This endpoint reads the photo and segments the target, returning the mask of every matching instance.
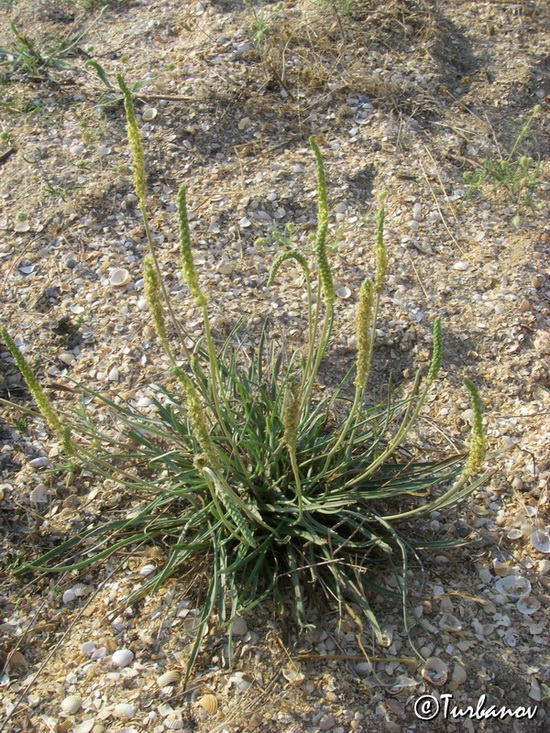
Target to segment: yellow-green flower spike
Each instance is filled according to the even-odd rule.
[[[378,208],[377,221],[377,229],[375,250],[376,266],[376,271],[374,287],[376,292],[379,294],[383,291],[388,266],[387,259],[387,253],[384,238],[384,232],[385,210],[383,204]]]
[[[180,251],[183,275],[188,287],[198,306],[203,307],[206,305],[207,301],[199,286],[197,273],[193,259],[186,204],[186,190],[184,186],[181,186],[178,191],[177,204],[179,223],[179,235]]]
[[[127,132],[130,150],[131,150],[134,180],[134,188],[140,204],[141,208],[144,209],[146,204],[146,178],[143,149],[141,143],[141,139],[135,115],[131,93],[124,81],[122,75],[118,74],[116,78],[123,95],[124,105],[127,122]]]
[[[360,292],[356,318],[357,357],[355,386],[358,391],[364,390],[368,377],[371,350],[373,305],[374,301],[373,284],[371,278],[366,278],[363,282]]]
[[[334,302],[335,296],[332,274],[330,268],[327,257],[326,248],[326,240],[328,228],[328,221],[324,220],[320,225],[317,234],[315,246],[316,256],[322,288],[323,297],[327,306],[331,306]]]
[[[464,472],[466,476],[473,475],[479,471],[486,457],[487,443],[483,428],[482,411],[482,405],[478,390],[470,379],[465,378],[464,383],[470,394],[472,413],[473,411],[472,436],[468,458]]]
[[[428,382],[433,382],[436,378],[440,368],[442,359],[442,341],[441,318],[437,317],[434,321],[433,328],[433,337],[432,356],[430,366],[427,377]]]
[[[271,267],[267,283],[268,286],[272,284],[281,266],[287,259],[295,259],[301,267],[307,277],[309,274],[309,268],[307,258],[297,250],[293,249],[281,253],[276,257]]]
[[[284,442],[291,451],[295,450],[297,439],[297,434],[300,415],[300,409],[301,397],[299,380],[296,378],[292,378],[287,386],[285,396],[283,416],[284,436]]]
[[[48,423],[50,427],[62,442],[65,452],[71,456],[74,452],[74,445],[71,438],[69,429],[64,427],[38,381],[30,366],[4,326],[0,327],[0,333],[27,385],[37,404],[38,408]]]
[[[168,350],[168,345],[166,329],[160,298],[160,282],[158,274],[155,268],[154,262],[151,256],[144,257],[144,293],[158,337],[165,349]]]
[[[313,136],[308,139],[316,159],[317,185],[318,209],[318,217],[319,225],[324,221],[328,219],[328,214],[327,191],[323,160],[320,150]]]
[[[216,449],[210,435],[207,417],[199,395],[192,381],[181,368],[175,367],[172,371],[184,388],[187,410],[193,433],[201,449],[204,459],[213,469],[217,469],[219,462]]]

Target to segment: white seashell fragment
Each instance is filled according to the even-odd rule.
[[[495,587],[498,592],[513,599],[519,599],[529,595],[531,591],[531,584],[527,579],[519,575],[515,574],[498,579],[495,583]]]
[[[496,575],[502,577],[513,574],[513,571],[510,566],[497,559],[493,560],[493,568]]]
[[[230,683],[236,687],[239,691],[244,692],[250,688],[253,683],[253,679],[248,675],[242,672],[236,672],[230,676]]]
[[[126,667],[133,663],[134,655],[132,651],[128,649],[121,649],[116,651],[112,655],[112,661],[115,666],[122,667]]]
[[[49,499],[48,498],[48,491],[45,486],[39,485],[32,490],[29,496],[31,502],[37,504],[47,503]]]
[[[466,681],[467,677],[467,673],[465,668],[459,663],[455,663],[453,669],[451,680],[457,686],[462,684]]]
[[[531,683],[529,693],[529,697],[537,702],[542,702],[542,693],[540,685],[538,681],[535,677],[531,677]]]
[[[463,629],[461,621],[453,614],[449,613],[444,613],[439,621],[439,625],[442,630],[456,632],[457,632]]]
[[[351,289],[346,286],[340,286],[335,289],[336,294],[339,298],[344,299],[348,299],[350,298],[352,293]]]
[[[531,543],[535,549],[542,553],[550,553],[550,533],[545,530],[535,530],[531,536]]]
[[[130,274],[128,270],[124,268],[114,268],[111,272],[109,278],[109,283],[111,287],[122,287],[126,285],[130,282],[131,278]]]
[[[81,583],[77,583],[71,588],[77,598],[86,596],[90,594],[90,587],[85,584]]]
[[[91,654],[96,650],[96,646],[93,642],[89,641],[84,643],[81,646],[80,651],[85,654]]]
[[[523,532],[522,530],[518,528],[519,529],[511,529],[507,534],[507,538],[511,540],[515,540],[519,539],[523,536]]]
[[[171,713],[165,718],[164,725],[167,730],[184,730],[184,723],[182,719],[181,714],[176,712]]]
[[[30,224],[27,218],[23,219],[19,219],[15,221],[14,228],[15,232],[21,233],[28,232],[30,229]]]
[[[300,687],[305,681],[305,675],[301,671],[298,665],[293,665],[289,667],[282,670],[283,677],[292,685],[296,687]]]
[[[469,264],[463,261],[458,261],[451,267],[456,270],[461,271],[465,271],[469,269]]]
[[[176,671],[170,670],[161,675],[157,679],[157,685],[161,688],[179,683],[181,678],[180,674]]]
[[[82,699],[77,695],[70,695],[64,699],[61,703],[61,710],[68,715],[73,715],[81,708],[82,704]]]
[[[79,724],[71,728],[72,733],[91,733],[91,732],[96,724],[95,718],[91,718],[86,720]]]
[[[159,111],[155,108],[151,107],[145,107],[142,112],[142,116],[145,121],[150,121],[154,119],[157,115]]]
[[[405,689],[414,687],[420,684],[415,680],[411,678],[404,675],[399,675],[396,679],[394,684],[388,689],[389,693],[393,695],[397,695]]]
[[[147,564],[143,566],[142,566],[139,571],[140,575],[144,576],[145,577],[152,574],[155,570],[156,566],[152,564]]]
[[[76,595],[72,589],[67,589],[63,594],[62,599],[64,604],[68,604],[76,599]]]
[[[135,708],[132,704],[126,703],[120,703],[114,706],[113,712],[113,716],[120,719],[127,719],[132,718],[135,714]]]
[[[530,615],[534,613],[541,608],[541,604],[539,600],[533,596],[526,596],[519,599],[516,605],[521,614]]]
[[[433,685],[440,686],[444,685],[446,683],[448,676],[448,667],[439,657],[429,657],[421,671],[422,677]]]

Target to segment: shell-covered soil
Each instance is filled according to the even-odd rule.
[[[0,612],[0,731],[254,731],[298,733],[325,731],[527,731],[548,729],[549,479],[550,348],[548,191],[549,11],[546,1],[392,0],[294,0],[272,4],[231,0],[0,0],[0,317],[59,410],[75,403],[74,381],[147,412],[170,366],[158,343],[143,294],[144,231],[134,192],[121,96],[101,80],[98,67],[112,84],[118,72],[132,85],[148,170],[149,216],[168,291],[191,344],[203,325],[180,274],[175,200],[179,184],[186,183],[195,256],[217,335],[224,336],[243,315],[251,335],[269,315],[273,330],[298,343],[304,331],[303,285],[298,268],[288,267],[276,286],[266,287],[274,235],[295,224],[294,242],[305,247],[316,222],[315,164],[307,139],[314,134],[324,155],[330,206],[330,255],[338,297],[333,347],[319,379],[329,389],[355,355],[354,317],[360,283],[374,268],[373,245],[378,194],[385,194],[389,277],[381,305],[370,400],[389,383],[404,384],[429,361],[432,321],[441,315],[444,332],[443,368],[407,446],[414,455],[464,451],[473,417],[462,379],[470,376],[482,393],[492,478],[460,506],[431,516],[425,535],[468,539],[459,549],[424,555],[424,587],[418,566],[408,571],[415,616],[407,635],[399,607],[385,597],[369,599],[387,633],[382,645],[349,616],[339,625],[337,608],[310,606],[311,629],[300,633],[267,602],[233,626],[233,653],[229,665],[226,632],[210,626],[187,690],[178,681],[189,651],[189,627],[198,610],[208,567],[191,567],[140,603],[124,609],[121,602],[167,551],[154,543],[125,550],[79,573],[14,579],[12,569],[97,521],[120,519],[134,501],[117,482],[84,473],[71,478],[56,469],[61,459],[55,437],[43,419],[24,411],[34,403],[6,347],[0,342]],[[449,671],[445,684],[426,669],[422,659],[438,658]],[[468,713],[467,707],[514,711],[504,719]],[[415,704],[421,697],[442,709],[432,717]]]

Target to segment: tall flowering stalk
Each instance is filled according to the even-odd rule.
[[[356,337],[357,345],[356,376],[355,380],[356,394],[362,394],[365,389],[369,373],[372,352],[373,336],[373,311],[374,301],[373,284],[371,278],[365,278],[360,291],[356,319]]]
[[[310,373],[305,373],[303,381],[304,387],[302,398],[302,406],[308,403],[315,378],[329,341],[333,322],[333,307],[335,296],[332,274],[327,255],[328,211],[326,180],[322,155],[313,135],[309,141],[315,156],[316,166],[318,215],[317,228],[315,242],[315,255],[318,272],[317,300],[315,308],[314,323],[314,333],[309,350],[307,362],[308,366],[312,364]],[[321,295],[325,304],[325,311],[322,329],[317,345],[315,346],[317,335],[320,307],[319,295]]]
[[[146,176],[144,156],[139,129],[135,114],[132,95],[120,73],[116,78],[122,93],[127,124],[127,134],[132,162],[134,189],[137,197],[145,231],[149,253],[156,271],[159,285],[167,308],[178,334],[181,347],[189,360],[190,355],[185,343],[185,336],[173,311],[170,298],[163,279],[153,241],[147,213]],[[162,344],[172,360],[171,351],[167,349],[168,341],[160,339]]]
[[[188,220],[186,201],[186,190],[185,186],[181,186],[178,191],[177,204],[179,227],[179,239],[182,268],[183,275],[190,291],[199,307],[204,308],[207,304],[207,299],[200,289],[197,272],[194,264]]]
[[[75,452],[75,447],[71,437],[71,432],[68,427],[64,427],[61,421],[39,383],[34,373],[22,353],[13,340],[4,326],[0,327],[0,333],[27,385],[37,404],[38,408],[46,420],[53,432],[57,435],[61,442],[63,449],[67,455],[72,456]]]

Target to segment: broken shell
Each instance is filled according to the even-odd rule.
[[[176,671],[171,671],[166,672],[157,678],[157,685],[161,688],[171,685],[177,684],[181,678],[180,674]]]
[[[421,671],[422,677],[433,685],[440,686],[444,685],[446,683],[448,676],[448,667],[439,657],[431,657],[426,660],[425,664]]]
[[[77,598],[87,596],[90,592],[90,588],[85,584],[81,583],[77,583],[71,588]]]
[[[126,285],[130,282],[131,278],[129,271],[124,268],[114,268],[111,273],[109,277],[109,284],[113,287],[122,287]]]
[[[116,651],[112,655],[112,660],[113,664],[119,667],[124,667],[128,666],[133,662],[134,656],[133,652],[128,649],[121,649]]]
[[[518,609],[521,613],[526,615],[530,615],[536,612],[541,606],[540,601],[536,598],[532,596],[526,596],[519,599],[516,605]]]
[[[454,615],[449,613],[444,613],[439,621],[439,625],[442,630],[456,632],[457,632],[463,629],[461,621]]]
[[[498,579],[495,583],[495,587],[498,592],[508,596],[513,599],[519,599],[529,595],[531,591],[531,585],[529,581],[521,576],[520,575],[514,574]]]
[[[299,666],[294,665],[282,670],[283,677],[291,684],[296,687],[300,687],[304,683],[305,679],[305,675],[301,672]]]
[[[169,730],[183,730],[184,726],[183,720],[180,713],[176,712],[172,712],[165,718],[164,723],[165,728]]]
[[[535,530],[531,536],[531,542],[534,548],[540,552],[545,553],[550,553],[550,535],[548,531],[542,530]]]
[[[145,121],[150,121],[154,119],[157,115],[159,111],[155,108],[151,107],[145,107],[142,112],[142,116]]]
[[[113,716],[120,719],[128,719],[133,717],[135,713],[135,709],[133,705],[128,703],[119,703],[114,707],[113,712]]]
[[[463,684],[466,681],[467,677],[466,669],[459,663],[455,663],[454,665],[451,679],[454,684],[459,685]]]
[[[72,589],[67,589],[69,590],[64,591],[62,598],[63,604],[67,604],[75,600],[76,599],[76,595]]]
[[[82,704],[82,699],[77,695],[70,695],[64,699],[61,703],[61,707],[62,711],[68,715],[73,715],[81,708]]]
[[[347,299],[351,297],[352,292],[349,287],[344,286],[340,286],[335,289],[335,291],[336,295],[340,298],[345,299]]]
[[[418,685],[419,683],[413,679],[404,675],[400,675],[395,679],[395,683],[389,688],[388,692],[392,695],[397,695],[405,689],[414,687]]]
[[[28,232],[30,229],[30,224],[27,218],[19,219],[15,221],[14,227],[14,231],[19,233]]]
[[[496,575],[503,577],[511,574],[512,571],[509,565],[497,559],[493,560],[493,568]]]
[[[248,675],[242,672],[236,672],[230,676],[230,683],[236,687],[239,691],[244,692],[250,688],[253,683],[253,679]]]
[[[201,707],[207,712],[211,715],[213,715],[217,712],[218,704],[216,696],[212,694],[205,694],[200,698],[198,702]]]

